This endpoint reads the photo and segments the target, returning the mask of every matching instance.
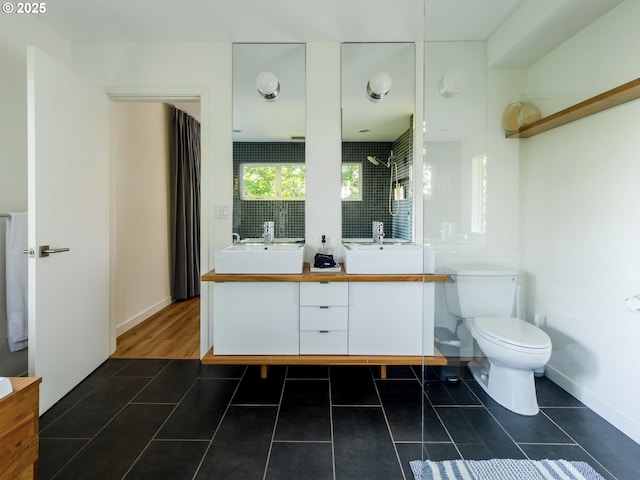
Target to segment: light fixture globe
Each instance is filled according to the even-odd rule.
[[[464,73],[458,70],[454,70],[446,73],[440,80],[438,86],[439,94],[445,98],[450,98],[459,94],[465,89],[466,83],[466,77]]]
[[[367,94],[370,100],[374,102],[380,102],[390,91],[392,84],[391,76],[386,72],[376,72],[371,78],[367,84]]]
[[[268,100],[273,100],[279,96],[280,90],[280,86],[277,76],[271,72],[265,71],[260,73],[259,73],[256,79],[256,84],[258,91],[262,97]]]

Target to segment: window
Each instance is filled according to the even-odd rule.
[[[342,166],[341,198],[345,201],[362,201],[362,190],[361,186],[362,174],[362,163],[343,163]]]
[[[471,166],[471,174],[472,178],[471,193],[471,232],[485,234],[486,230],[487,196],[487,156],[484,154],[472,157]]]
[[[246,163],[240,165],[240,192],[242,200],[259,200],[263,201],[278,200],[305,200],[305,183],[306,173],[304,164],[256,163],[251,164]],[[343,163],[341,168],[342,173],[341,196],[344,201],[362,201],[362,163]]]
[[[305,164],[263,163],[261,164],[240,164],[240,188],[242,200],[305,200]]]

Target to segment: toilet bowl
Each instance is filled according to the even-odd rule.
[[[468,366],[474,377],[481,386],[493,399],[506,408],[521,415],[536,415],[539,410],[535,388],[534,371],[544,366],[550,358],[552,349],[551,341],[547,334],[538,328],[520,319],[511,317],[480,317],[473,319],[467,319],[465,323],[485,357],[474,358]]]
[[[478,348],[468,366],[475,379],[491,398],[509,410],[522,415],[536,415],[539,411],[535,388],[534,371],[542,368],[551,357],[552,345],[549,336],[539,328],[518,318],[512,317],[516,295],[517,271],[498,267],[473,265],[456,267],[449,270],[449,280],[445,285],[445,294],[449,311],[466,325]]]

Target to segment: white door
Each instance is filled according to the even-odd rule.
[[[109,355],[109,233],[108,99],[105,92],[89,85],[68,69],[34,48],[28,48],[28,207],[29,247],[35,250],[28,262],[29,334],[29,376],[41,376],[40,413],[47,410],[104,361]],[[46,245],[51,249],[69,249],[43,257],[39,250]]]

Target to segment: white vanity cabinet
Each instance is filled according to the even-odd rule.
[[[348,351],[348,327],[349,323],[348,316],[349,287],[347,282],[301,282],[300,287],[300,354],[321,355],[346,355]]]
[[[214,283],[213,295],[214,321],[214,335],[215,355],[299,355],[299,284],[295,282],[223,282],[225,283]]]
[[[349,355],[409,355],[416,356],[423,355],[423,313],[433,312],[432,300],[430,310],[423,306],[423,290],[432,291],[434,285],[415,282],[349,282]],[[433,329],[433,313],[431,313],[431,324],[428,328]]]

